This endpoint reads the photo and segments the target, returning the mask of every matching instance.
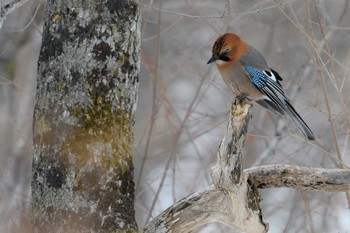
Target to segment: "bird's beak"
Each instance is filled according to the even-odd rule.
[[[214,57],[214,55],[208,60],[207,64],[209,64],[217,60],[218,59]]]

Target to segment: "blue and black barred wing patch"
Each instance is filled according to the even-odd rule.
[[[257,69],[250,66],[244,66],[244,69],[248,72],[251,77],[252,82],[265,96],[269,98],[272,103],[278,106],[275,106],[276,109],[285,109],[285,102],[290,100],[289,99],[284,92],[280,83],[279,82],[281,79],[279,75],[275,76],[274,72]]]

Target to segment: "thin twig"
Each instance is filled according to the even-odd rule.
[[[207,16],[193,15],[182,13],[177,12],[155,7],[148,5],[136,0],[136,3],[146,8],[148,8],[152,10],[160,11],[161,12],[175,15],[184,17],[193,18],[222,18],[224,17],[225,9],[222,14],[213,16]]]
[[[310,43],[311,44],[316,44],[314,45],[318,48],[328,56],[331,57],[333,56],[327,52],[324,48],[318,45],[317,44],[312,37],[309,36],[305,31],[302,26],[293,21],[287,13],[282,9],[281,5],[276,3],[275,0],[271,0],[276,6],[285,16],[305,37]],[[345,69],[347,68],[338,60],[334,58],[333,58],[335,63],[339,65],[341,67]]]
[[[200,19],[205,18],[214,19],[228,17],[234,18],[235,17],[251,14],[259,13],[263,11],[276,8],[276,6],[275,5],[262,8],[254,10],[244,12],[233,14],[226,14],[226,9],[224,9],[220,15],[206,15],[208,16],[185,14],[187,13],[181,13],[174,11],[158,8],[145,4],[139,1],[135,0],[136,3],[146,8],[148,8],[152,10],[161,11],[165,13],[175,15],[189,18]],[[279,5],[287,5],[297,0],[292,0],[294,1],[289,1]]]
[[[341,161],[340,166],[340,168],[344,169],[343,162],[342,153],[341,153],[339,145],[339,141],[334,120],[332,116],[332,111],[327,88],[323,71],[322,69],[317,69],[320,77],[325,100],[328,117],[331,127],[332,134],[335,145],[336,150],[339,161]],[[315,60],[316,67],[321,67],[320,62],[321,64],[321,59],[317,53],[318,52],[314,49],[315,56],[314,60]],[[314,45],[316,38],[314,34],[310,20],[309,21],[309,28],[313,41],[312,45]],[[308,17],[308,19],[311,19],[310,12],[308,5],[308,0],[304,0],[306,1],[306,6]],[[349,209],[350,207],[350,193],[346,191],[346,197],[348,204]],[[321,29],[322,31],[322,25],[320,21],[320,18],[318,16],[318,22]],[[334,83],[336,90],[337,88],[336,83]],[[325,40],[325,42],[327,48],[327,44]],[[312,46],[315,47],[317,46]],[[326,51],[329,52],[331,51]]]
[[[34,14],[31,17],[30,21],[23,27],[19,29],[15,29],[7,27],[2,28],[7,31],[12,33],[17,32],[22,32],[28,28],[33,22],[40,9],[42,5],[43,4],[39,3],[35,10]],[[38,31],[41,33],[41,32],[39,29]],[[27,13],[29,13],[28,11]]]
[[[305,191],[301,190],[300,191],[300,192],[302,199],[304,203],[305,211],[306,213],[304,214],[308,217],[304,220],[307,221],[309,223],[310,231],[311,233],[315,233],[316,232],[314,227],[312,215],[311,210],[310,203],[306,194]]]
[[[157,31],[158,35],[156,45],[156,53],[157,59],[156,57],[155,77],[153,89],[152,110],[152,116],[151,121],[150,128],[147,140],[145,153],[143,159],[139,175],[139,181],[141,179],[145,162],[147,159],[148,151],[150,143],[150,141],[153,130],[154,123],[156,119],[157,105],[156,101],[157,97],[157,92],[158,88],[157,88],[159,76],[158,75],[159,64],[160,58],[160,32],[161,18],[162,12],[159,12],[158,17],[157,27]],[[157,199],[155,198],[154,199],[150,209],[146,218],[146,222],[148,222],[151,216],[152,211],[155,205]],[[162,7],[162,0],[160,0],[159,5],[161,9]],[[163,175],[160,186],[164,181],[164,175]],[[156,197],[159,195],[159,190],[158,188],[156,195]]]
[[[7,16],[9,14],[20,7],[25,4],[28,0],[14,0],[8,3],[3,5],[4,4],[0,3],[0,30],[2,27],[3,23]]]

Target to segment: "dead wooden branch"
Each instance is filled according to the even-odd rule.
[[[247,182],[247,177],[242,171],[242,152],[249,122],[251,103],[244,99],[237,100],[232,104],[227,131],[222,140],[217,153],[217,163],[212,169],[212,174],[213,184],[177,202],[154,219],[144,228],[144,232],[191,232],[211,222],[220,222],[245,232],[250,232],[254,233],[261,232],[267,232],[268,226],[263,222],[259,202],[260,201],[258,192]]]
[[[245,169],[244,171],[248,176],[251,181],[256,187],[261,189],[268,188],[288,187],[302,190],[315,191],[340,192],[346,192],[350,191],[350,170],[344,169],[326,169],[318,168],[302,167],[287,165],[268,165],[266,166],[262,166]]]
[[[257,188],[269,188],[286,187],[295,188],[303,190],[330,191],[336,192],[350,190],[350,170],[340,169],[332,169],[310,168],[285,165],[273,165],[256,167],[242,170],[242,152],[246,136],[250,115],[251,103],[244,99],[240,101],[236,99],[231,108],[229,121],[227,130],[220,144],[217,154],[217,163],[212,169],[212,174],[213,184],[179,201],[167,209],[146,225],[143,232],[191,232],[200,228],[206,224],[214,222],[219,222],[245,232],[251,232],[255,233],[268,231],[268,225],[264,222],[259,204],[260,198]]]

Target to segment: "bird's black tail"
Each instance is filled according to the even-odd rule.
[[[285,101],[286,105],[284,106],[286,107],[285,110],[292,119],[297,125],[299,129],[305,137],[309,140],[315,140],[315,137],[312,131],[311,130],[301,117],[296,111],[293,106],[288,102],[290,101]]]

